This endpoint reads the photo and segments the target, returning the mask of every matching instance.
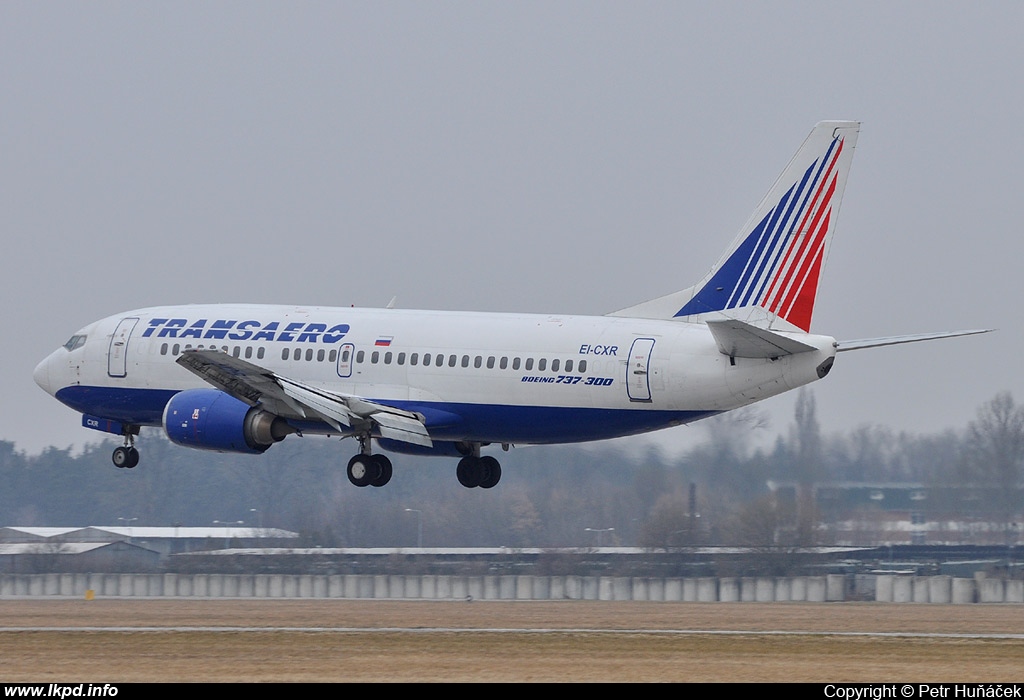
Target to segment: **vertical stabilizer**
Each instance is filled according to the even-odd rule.
[[[828,252],[860,127],[857,121],[826,121],[817,124],[724,254],[703,280],[691,288],[609,314],[619,316],[703,321],[728,318],[742,320],[760,327],[809,331],[820,275]]]

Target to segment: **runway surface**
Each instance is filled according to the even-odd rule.
[[[6,680],[77,682],[160,681],[293,681],[428,682],[475,681],[792,681],[835,682],[1024,682],[1024,606],[758,603],[718,604],[517,601],[191,600],[145,600],[8,600],[0,603],[0,650]]]

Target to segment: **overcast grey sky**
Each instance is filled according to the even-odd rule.
[[[827,431],[874,422],[923,434],[966,425],[980,404],[1005,389],[1024,401],[1024,382],[1013,351],[1024,343],[1020,320],[1022,109],[1024,2],[669,2],[61,3],[8,1],[0,4],[0,191],[4,234],[0,264],[3,412],[1,437],[31,452],[99,437],[31,382],[34,365],[85,323],[120,311],[157,304],[237,301],[383,307],[395,295],[400,307],[600,314],[691,285],[714,262],[815,122],[826,118],[864,121],[812,328],[843,339],[974,327],[1000,327],[998,334],[843,354],[828,379],[814,385],[820,420]],[[783,397],[764,403],[778,432],[790,423],[793,400]],[[680,427],[666,438],[684,440],[694,430]]]

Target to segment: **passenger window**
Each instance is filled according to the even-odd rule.
[[[393,357],[393,353],[389,351],[384,353],[384,364],[389,365],[391,364]]]
[[[312,350],[311,348],[306,350],[306,361],[312,361],[313,357],[313,348]],[[298,350],[299,354],[301,355],[301,350]]]
[[[474,360],[474,367],[477,368],[481,368],[482,364],[482,357],[480,356],[476,356]]]
[[[431,354],[429,353],[424,353],[423,358],[423,365],[428,367],[431,363]]]
[[[453,354],[449,356],[449,360],[448,363],[449,367],[455,367],[457,363],[457,359],[458,359],[456,355]]]
[[[565,372],[570,373],[568,372],[572,372],[573,366],[573,360],[570,359],[566,361],[565,366]]]
[[[317,359],[318,363],[323,361],[325,357],[325,353],[324,349],[319,349],[317,352]]]
[[[257,353],[257,359],[264,359],[265,355],[265,347],[262,346],[258,348]]]
[[[253,350],[252,346],[246,346],[244,355],[246,359],[251,359]],[[175,354],[177,354],[177,346],[175,346]]]
[[[361,350],[359,350],[356,355],[356,362],[360,364],[364,362],[365,356],[365,351]]]
[[[470,358],[467,354],[462,357],[461,367],[466,368],[469,366]]]
[[[397,364],[402,365],[406,364],[405,363],[406,355],[404,352],[400,352],[397,357]]]
[[[558,359],[553,359],[551,369],[553,372],[557,372],[559,369],[560,364],[560,360]]]
[[[579,363],[579,365],[578,372],[582,374],[586,372],[587,366],[587,362],[585,359],[581,359]]]
[[[172,355],[176,356],[179,354],[180,350],[180,345],[175,343],[172,349]]]
[[[235,358],[239,358],[241,350],[240,346],[234,346],[232,352],[232,353]]]
[[[513,359],[512,365],[512,369],[515,370],[519,370],[521,362],[519,357],[517,357]]]
[[[500,369],[504,370],[507,369],[508,365],[508,358],[506,357],[502,357],[500,361]]]
[[[495,365],[495,359],[493,356],[489,356],[487,362],[487,368],[489,369],[493,369]]]
[[[348,361],[349,363],[350,356],[350,352],[348,349],[344,349],[342,353],[342,361],[347,363]],[[332,351],[332,356],[334,352],[335,351]]]
[[[444,358],[443,354],[439,353],[436,355],[435,366],[440,367],[443,365]]]
[[[533,358],[527,358],[525,362],[525,370],[530,371],[533,369]]]
[[[290,349],[286,347],[282,349],[282,360],[288,360],[289,358]]]
[[[378,363],[380,359],[380,355],[379,351],[373,351],[371,355],[371,362],[372,364],[376,364]]]
[[[166,355],[168,350],[168,344],[166,343],[161,344],[160,353],[162,355]]]
[[[332,349],[329,354],[328,359],[331,363],[335,362],[337,358],[337,351],[338,350]],[[345,354],[347,355],[347,351]]]
[[[546,358],[543,358],[538,361],[538,371],[543,371],[546,369],[546,365],[547,363]]]
[[[409,360],[411,366],[416,366],[418,363],[418,353],[411,353]],[[425,354],[425,364],[427,361],[427,357]]]

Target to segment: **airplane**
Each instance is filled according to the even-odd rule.
[[[205,450],[259,454],[291,434],[354,437],[360,446],[346,468],[353,485],[383,487],[392,478],[393,464],[383,452],[458,457],[456,476],[463,487],[493,488],[502,476],[498,459],[480,453],[483,447],[583,442],[634,435],[685,424],[757,402],[826,377],[842,351],[988,332],[990,328],[840,342],[810,331],[815,300],[860,129],[858,121],[818,122],[717,263],[693,287],[599,316],[431,311],[305,306],[226,304],[163,306],[120,313],[87,325],[35,367],[35,383],[82,416],[83,426],[123,437],[111,458],[117,467],[132,468],[140,461],[135,439],[142,427],[160,427],[175,444]]]

